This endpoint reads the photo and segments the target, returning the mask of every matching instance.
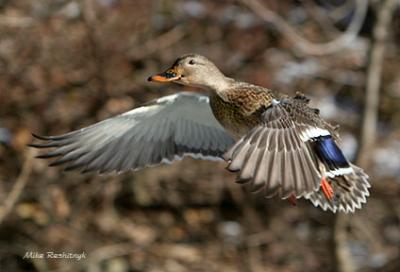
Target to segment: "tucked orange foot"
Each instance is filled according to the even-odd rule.
[[[295,195],[293,193],[288,199],[289,202],[294,206],[296,206],[297,202],[296,203],[297,200]]]
[[[325,177],[322,177],[321,182],[321,188],[325,196],[328,200],[333,200],[334,194],[332,186],[328,183]]]

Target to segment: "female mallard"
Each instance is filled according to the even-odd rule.
[[[255,192],[262,190],[268,198],[278,194],[282,199],[289,198],[292,202],[301,197],[310,199],[315,206],[320,206],[324,210],[352,212],[366,202],[369,191],[368,177],[362,169],[348,162],[337,144],[337,130],[319,117],[318,110],[308,107],[309,100],[301,94],[291,97],[279,94],[262,87],[234,80],[223,75],[215,65],[204,56],[189,54],[178,58],[172,66],[164,72],[150,77],[150,81],[171,82],[203,88],[211,91],[210,97],[193,93],[185,92],[163,97],[130,111],[87,127],[59,136],[33,136],[47,142],[30,145],[39,148],[55,147],[53,151],[37,156],[41,158],[59,157],[49,165],[52,166],[66,164],[66,171],[79,168],[83,172],[96,171],[103,173],[115,171],[136,170],[144,167],[172,161],[187,156],[202,159],[225,159],[228,163],[227,169],[238,173],[237,181],[241,183],[250,183]]]

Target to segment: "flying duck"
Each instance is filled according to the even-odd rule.
[[[261,192],[267,197],[278,196],[293,203],[299,198],[309,199],[314,205],[333,212],[341,211],[347,213],[359,209],[369,195],[370,184],[367,176],[362,169],[348,161],[337,144],[338,140],[337,128],[324,121],[319,114],[319,110],[309,107],[309,99],[300,93],[291,97],[263,87],[235,80],[226,76],[206,57],[195,54],[187,54],[178,58],[168,70],[150,77],[148,81],[161,82],[171,82],[201,88],[208,91],[209,95],[187,92],[182,92],[162,97],[132,110],[81,129],[57,136],[45,136],[33,135],[42,142],[29,145],[36,148],[52,148],[37,158],[55,158],[49,166],[65,165],[65,170],[80,169],[83,173],[93,171],[101,173],[119,172],[133,170],[181,159],[186,156],[208,160],[225,160],[229,171],[237,173],[237,182],[249,184],[254,191]]]

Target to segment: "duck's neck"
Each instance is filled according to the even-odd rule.
[[[208,87],[210,90],[217,94],[225,100],[226,94],[232,87],[235,81],[234,79],[222,75],[218,80],[215,80],[211,81]]]

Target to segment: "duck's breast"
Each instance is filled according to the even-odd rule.
[[[224,128],[234,137],[237,139],[248,133],[247,132],[251,129],[257,125],[260,121],[259,114],[243,115],[239,107],[233,103],[227,102],[222,99],[218,94],[214,94],[210,96],[210,105],[213,113],[215,117]]]

